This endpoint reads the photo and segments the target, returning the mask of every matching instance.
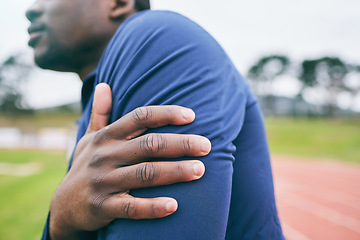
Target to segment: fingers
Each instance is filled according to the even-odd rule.
[[[166,185],[180,182],[184,182],[196,180],[202,177],[205,171],[204,165],[201,161],[197,161],[192,161],[164,162],[149,162],[116,169],[107,175],[105,180],[109,185],[112,192],[116,192],[125,191],[129,189],[133,189]]]
[[[87,132],[92,132],[97,131],[105,127],[108,123],[111,111],[112,105],[112,96],[110,86],[104,83],[101,83],[96,86],[95,90],[91,116]]]
[[[199,179],[204,174],[205,168],[202,162],[198,161],[182,161],[178,162],[166,162],[146,163],[120,168],[109,173],[104,181],[106,181],[108,186],[111,185],[115,188],[113,190],[116,194],[110,195],[102,201],[94,201],[93,204],[94,209],[99,210],[106,219],[126,218],[135,219],[149,219],[166,217],[176,211],[178,207],[176,200],[164,197],[156,198],[135,198],[128,194],[128,189],[132,189],[157,186]]]
[[[133,164],[144,161],[144,159],[157,158],[176,158],[186,156],[198,157],[207,155],[211,149],[211,142],[206,138],[201,136],[188,134],[184,135],[176,134],[156,134],[152,133],[134,139],[129,141],[124,145],[122,145],[114,149],[108,149],[109,156],[113,156],[114,161],[120,166]],[[123,160],[122,156],[129,156]],[[121,150],[121,155],[119,149]]]
[[[211,149],[211,142],[206,138],[202,136],[186,134],[148,134],[133,140],[129,142],[129,145],[134,144],[136,149],[138,149],[141,151],[135,156],[139,156],[142,158],[146,156],[153,158],[173,158],[185,156],[203,156],[209,153]]]
[[[142,133],[149,128],[155,128],[171,124],[172,125],[181,125],[191,123],[195,118],[195,113],[190,109],[178,106],[147,106],[138,108],[127,114],[112,124],[107,128],[103,131],[107,131],[107,135],[117,139],[126,139],[128,140],[138,136]]]
[[[119,218],[142,219],[149,219],[166,217],[176,211],[178,206],[176,200],[169,198],[162,198],[164,197],[156,198],[135,198],[129,195],[124,197],[124,194],[120,194],[109,198],[105,201],[103,210],[105,215],[111,218]]]
[[[206,138],[198,135],[182,134],[156,134],[152,133],[131,140],[126,142],[118,141],[113,142],[112,144],[105,147],[91,158],[89,164],[92,166],[97,167],[105,164],[120,167],[131,165],[154,158],[177,158],[185,156],[198,157],[207,155],[211,149],[211,142]],[[99,141],[108,136],[98,136]]]

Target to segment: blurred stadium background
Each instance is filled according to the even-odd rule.
[[[200,23],[222,44],[249,83],[256,94],[263,110],[272,158],[277,202],[280,216],[286,238],[292,240],[323,239],[360,239],[360,57],[359,2],[351,1],[297,1],[293,2],[256,0],[249,3],[238,1],[175,1],[153,0],[154,9],[168,9],[178,11]],[[30,50],[26,46],[26,21],[23,13],[32,0],[15,0],[0,3],[0,8],[5,10],[0,22],[0,30],[5,33],[0,42],[0,239],[39,239],[47,213],[52,193],[66,173],[67,161],[72,151],[76,130],[76,121],[81,113],[79,102],[81,83],[74,75],[41,70],[34,66]]]

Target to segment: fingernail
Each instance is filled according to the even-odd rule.
[[[193,168],[194,174],[197,179],[201,177],[202,176],[203,176],[205,169],[205,167],[203,163],[199,161],[198,161],[193,164]]]
[[[178,206],[176,201],[175,200],[171,200],[167,202],[166,205],[166,212],[168,213],[172,213],[176,211],[177,210],[177,206]]]
[[[187,120],[193,120],[195,118],[195,114],[193,110],[186,108],[185,108],[181,110],[182,113],[184,118]]]
[[[207,138],[201,137],[201,141],[200,139],[201,145],[201,149],[202,153],[207,154],[210,152],[211,148],[211,143]]]

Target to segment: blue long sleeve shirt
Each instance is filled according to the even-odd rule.
[[[83,114],[79,126],[78,140],[84,135],[90,118],[94,87],[101,82],[109,84],[112,90],[113,100],[111,123],[138,107],[150,105],[180,105],[193,109],[197,115],[194,122],[185,126],[166,126],[145,132],[191,134],[205,135],[212,143],[212,149],[209,155],[199,158],[205,165],[206,169],[205,175],[198,181],[130,191],[133,196],[147,198],[151,197],[168,196],[175,198],[179,204],[179,209],[173,214],[163,219],[143,220],[118,219],[98,232],[98,239],[173,239],[284,239],[276,210],[270,160],[263,121],[258,104],[246,83],[220,45],[200,26],[188,19],[176,13],[164,11],[143,11],[126,20],[120,27],[107,47],[97,68],[84,82],[82,93]]]

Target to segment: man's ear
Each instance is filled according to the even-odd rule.
[[[110,0],[110,2],[109,17],[114,20],[121,19],[123,19],[135,12],[135,0]]]

